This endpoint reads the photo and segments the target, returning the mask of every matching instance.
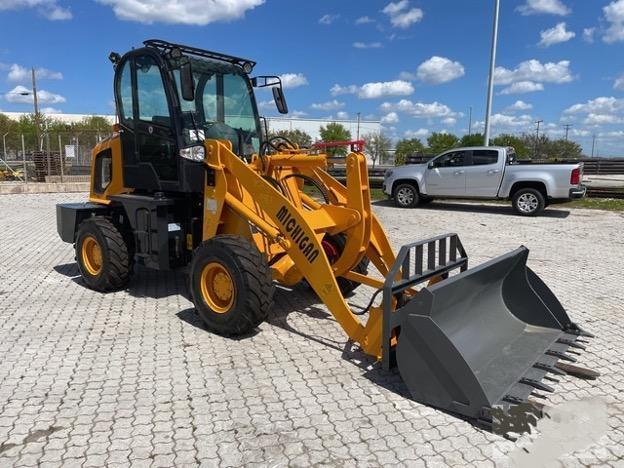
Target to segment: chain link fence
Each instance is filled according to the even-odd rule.
[[[0,162],[0,181],[27,182],[88,182],[89,178],[92,148],[100,142],[109,137],[109,133],[91,131],[75,132],[44,132],[39,135],[32,133],[5,133],[2,137],[2,142]]]

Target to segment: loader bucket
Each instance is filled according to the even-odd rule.
[[[398,342],[396,346],[396,361],[401,375],[414,399],[423,403],[474,419],[491,421],[492,408],[508,409],[512,406],[527,403],[528,397],[536,391],[549,392],[554,390],[542,381],[547,373],[566,374],[557,365],[559,359],[574,361],[566,352],[570,348],[584,348],[575,341],[582,331],[572,323],[564,309],[554,295],[535,273],[526,266],[528,249],[522,247],[514,251],[420,290],[411,300],[393,314],[392,327],[398,330]]]

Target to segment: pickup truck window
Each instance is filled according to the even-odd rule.
[[[467,156],[465,151],[456,151],[447,154],[437,159],[434,163],[435,167],[460,167],[466,165]]]
[[[472,156],[472,163],[474,166],[481,165],[485,165],[496,164],[498,161],[498,151],[494,150],[474,150]]]

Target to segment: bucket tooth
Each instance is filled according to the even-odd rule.
[[[544,395],[534,391],[529,395],[532,397],[544,400],[545,400],[548,398]]]
[[[527,402],[527,400],[516,396],[507,394],[502,399],[502,400],[516,405],[520,405]]]
[[[578,361],[574,358],[562,352],[550,349],[545,352],[546,355],[548,355],[559,358],[560,359],[572,362],[576,362]]]
[[[581,344],[578,343],[574,340],[572,340],[564,338],[559,338],[556,343],[564,344],[570,347],[575,348],[582,350],[586,350],[586,347]]]
[[[556,366],[558,369],[566,373],[581,379],[594,380],[600,376],[600,373],[592,370],[564,363],[557,363]]]
[[[544,379],[555,383],[559,383],[560,381],[561,380],[552,377],[548,375],[546,375],[545,374]]]
[[[553,374],[563,376],[568,374],[564,371],[553,366],[543,363],[538,362],[533,365],[533,367]]]
[[[527,378],[520,378],[519,383],[531,386],[539,390],[540,390],[552,393],[554,392],[554,389],[548,385],[536,380]]]

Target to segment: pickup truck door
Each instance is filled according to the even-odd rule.
[[[505,155],[504,151],[493,149],[472,150],[471,165],[465,168],[466,178],[466,195],[469,197],[482,197],[493,198],[497,196],[503,174],[505,159]]]
[[[466,192],[466,178],[465,174],[466,166],[470,152],[461,150],[463,151],[452,151],[444,154],[433,160],[428,166],[425,176],[426,190],[428,195],[447,196],[463,196]]]

